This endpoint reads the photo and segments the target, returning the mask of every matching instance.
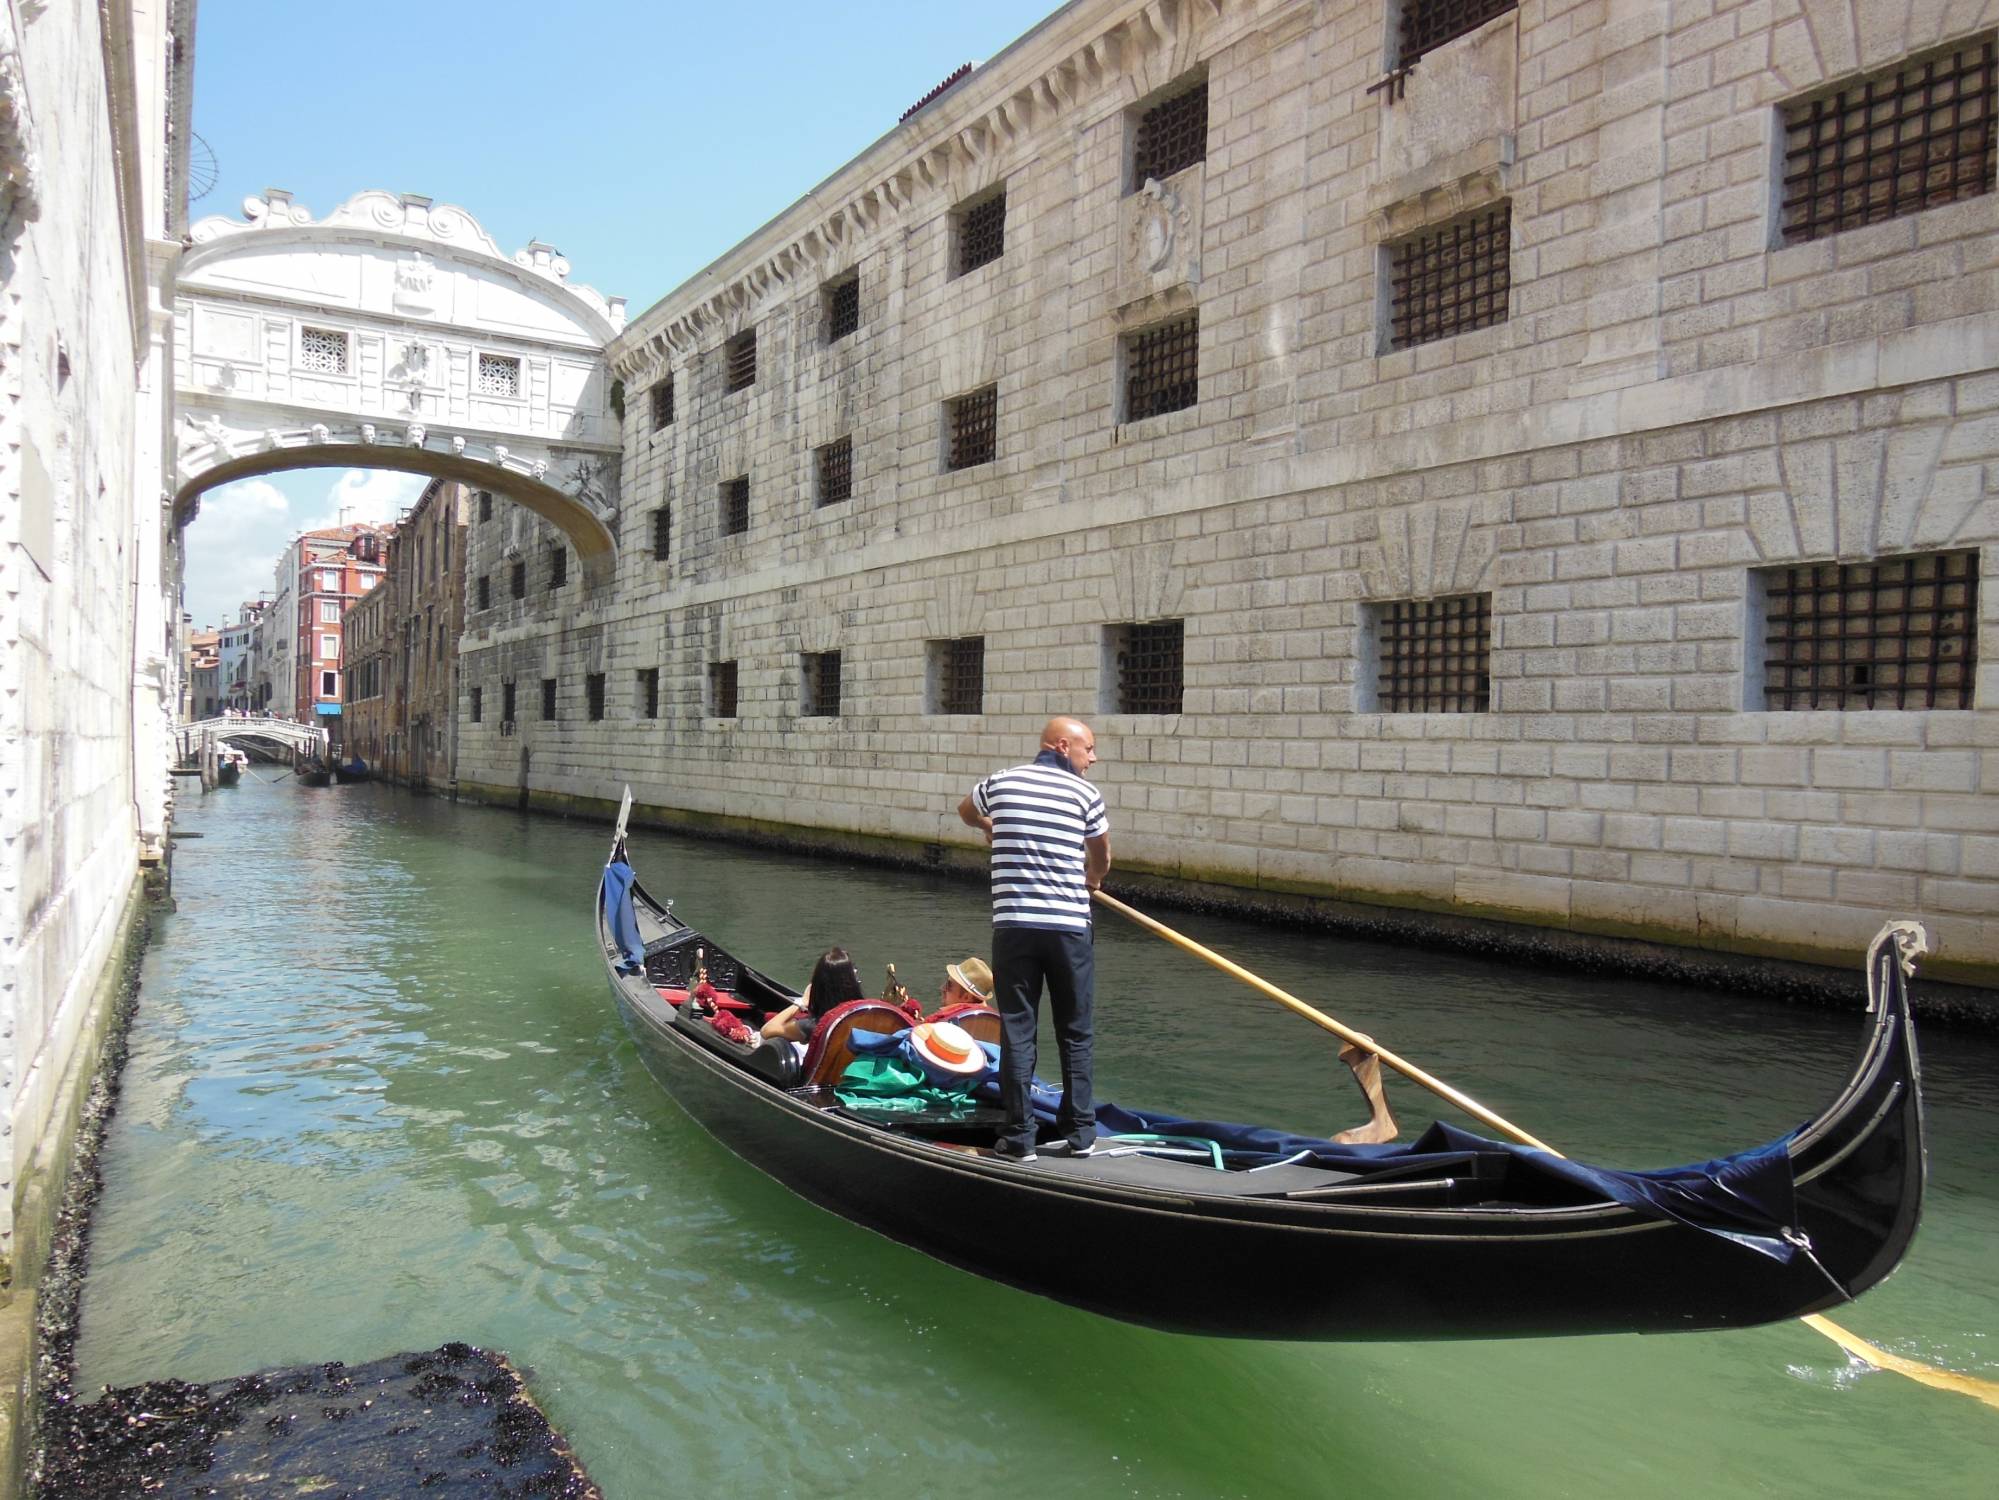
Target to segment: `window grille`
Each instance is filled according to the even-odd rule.
[[[1517,7],[1517,0],[1403,0],[1398,33],[1397,65],[1406,68],[1427,52],[1476,29],[1492,19]]]
[[[508,725],[516,720],[516,684],[511,681],[504,681],[502,687],[502,721]]]
[[[962,275],[1000,258],[1004,251],[1006,195],[1002,191],[960,210],[958,226],[958,274]]]
[[[803,661],[805,694],[803,714],[808,717],[839,717],[841,710],[841,653],[837,651],[805,654]]]
[[[1206,78],[1193,86],[1152,106],[1140,115],[1135,134],[1131,191],[1141,188],[1148,179],[1162,180],[1204,159],[1208,128],[1208,97]]]
[[[1133,421],[1194,406],[1198,398],[1198,316],[1190,316],[1130,334],[1126,341],[1126,421]]]
[[[729,339],[724,346],[725,366],[725,393],[737,392],[754,384],[757,377],[757,343],[755,330],[748,330]]]
[[[1123,713],[1180,713],[1182,704],[1184,624],[1181,620],[1128,624],[1117,628],[1114,639],[1115,680],[1117,685],[1116,710]]]
[[[345,375],[349,372],[348,338],[345,332],[305,327],[300,332],[300,366],[306,372]]]
[[[983,668],[986,640],[981,636],[935,641],[937,711],[946,714],[979,714],[983,712]]]
[[[1974,550],[1889,558],[1853,564],[1819,563],[1763,572],[1765,611],[1765,706],[1770,710],[1972,708],[1976,666],[1978,555]]]
[[[818,489],[817,504],[822,507],[846,501],[852,496],[852,437],[844,437],[817,449]]]
[[[671,506],[662,505],[652,512],[652,554],[655,560],[666,560],[669,556],[672,525]]]
[[[1999,88],[1999,47],[1988,34],[1948,52],[1859,79],[1830,95],[1784,108],[1783,232],[1786,243],[1798,243],[1992,191],[1999,158]]]
[[[475,724],[482,722],[483,699],[483,689],[475,686],[469,690],[469,721]]]
[[[478,520],[483,523],[490,522],[493,518],[493,497],[490,491],[477,491],[478,505]]]
[[[483,611],[492,608],[491,583],[491,575],[480,575],[476,581],[476,608]]]
[[[554,721],[557,716],[557,679],[544,677],[541,681],[541,718],[545,721]]]
[[[995,461],[996,455],[997,387],[990,386],[948,402],[949,442],[947,466],[950,470],[958,470]]]
[[[748,531],[750,523],[749,479],[746,475],[723,482],[721,489],[722,535],[727,536],[741,535]]]
[[[1391,345],[1400,349],[1506,321],[1510,286],[1510,203],[1502,203],[1400,241],[1390,248]]]
[[[511,597],[516,600],[524,599],[526,592],[527,569],[526,562],[514,562],[511,569],[510,586]]]
[[[1491,638],[1489,593],[1421,600],[1395,601],[1380,606],[1377,618],[1378,655],[1377,706],[1381,712],[1485,712],[1489,709]]]
[[[659,668],[644,668],[637,671],[637,685],[641,716],[647,719],[657,719],[659,715]]]
[[[521,361],[514,357],[482,353],[478,356],[477,377],[477,391],[479,395],[517,398],[521,395]]]
[[[738,716],[738,662],[732,660],[711,663],[709,669],[710,703],[712,717],[733,719]]]
[[[604,718],[605,702],[605,673],[591,673],[586,675],[586,697],[588,718],[592,721],[600,721]]]
[[[548,559],[548,585],[550,592],[559,589],[566,583],[567,561],[566,548],[558,544],[550,549]]]
[[[651,418],[653,430],[657,431],[673,423],[675,419],[675,392],[673,380],[669,377],[654,384],[651,388]]]
[[[828,285],[825,289],[825,311],[826,339],[829,345],[857,331],[860,320],[860,292],[858,271]]]

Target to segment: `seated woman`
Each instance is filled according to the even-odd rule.
[[[820,1018],[841,1004],[864,997],[856,965],[845,950],[837,947],[828,950],[816,964],[810,981],[800,1001],[771,1016],[760,1030],[764,1038],[789,1040],[802,1047],[809,1041]]]

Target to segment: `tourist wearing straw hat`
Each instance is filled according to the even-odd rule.
[[[993,972],[983,959],[974,956],[946,966],[946,978],[940,992],[939,1009],[968,1004],[990,1006],[993,1002]]]

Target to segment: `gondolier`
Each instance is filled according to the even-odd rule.
[[[1055,1126],[1064,1138],[1049,1148],[1077,1156],[1090,1153],[1097,1133],[1093,1100],[1093,941],[1090,893],[1100,885],[1110,865],[1109,826],[1102,797],[1084,777],[1097,758],[1093,731],[1079,719],[1058,716],[1045,725],[1034,761],[995,773],[978,783],[958,806],[961,820],[984,833],[992,851],[994,1001],[1004,1023],[1000,1089],[1006,1119],[996,1147],[1000,1155],[1019,1161],[1036,1160],[1036,1132],[1029,1105],[1041,992],[1047,986],[1061,1057],[1063,1092]]]

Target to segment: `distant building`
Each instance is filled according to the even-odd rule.
[[[338,740],[341,736],[336,722],[341,712],[344,619],[349,605],[375,588],[383,576],[386,546],[393,529],[362,522],[305,532],[288,547],[279,564],[269,644],[275,656],[270,675],[271,707],[305,722],[319,722]]]
[[[346,615],[344,646],[348,656],[342,682],[344,704],[340,753],[345,760],[358,756],[379,774],[386,774],[386,753],[390,723],[387,690],[391,669],[391,650],[397,607],[396,579],[392,568],[379,585],[354,602]]]
[[[207,718],[219,713],[222,703],[219,681],[219,630],[191,630],[185,634],[186,667],[183,676],[184,683],[182,719]]]
[[[268,606],[268,600],[244,602],[239,609],[236,624],[224,626],[220,633],[218,673],[223,701],[227,707],[245,711],[253,706],[252,685],[254,675],[257,626]]]

